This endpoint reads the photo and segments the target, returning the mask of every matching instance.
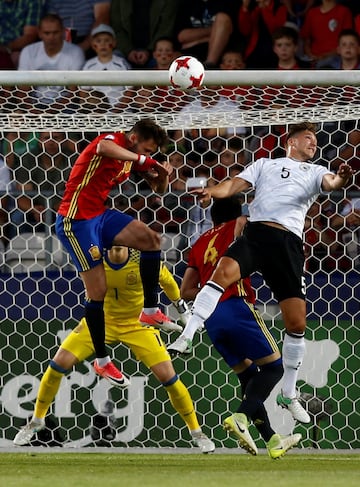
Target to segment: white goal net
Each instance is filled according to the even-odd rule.
[[[211,225],[208,213],[199,207],[187,191],[191,178],[204,178],[211,184],[239,173],[245,165],[262,156],[277,157],[283,154],[283,138],[289,124],[305,120],[317,122],[319,147],[315,162],[335,170],[343,160],[359,171],[360,123],[360,72],[311,71],[287,72],[216,71],[206,72],[205,85],[200,91],[182,93],[169,87],[166,72],[144,71],[118,73],[62,72],[0,72],[0,321],[0,399],[2,418],[0,446],[10,445],[17,430],[26,422],[32,411],[40,379],[61,341],[83,315],[83,285],[54,233],[55,213],[71,166],[79,152],[100,132],[127,130],[140,118],[151,117],[169,131],[170,144],[165,155],[175,167],[168,193],[160,197],[153,194],[135,178],[111,194],[111,205],[133,214],[162,234],[162,257],[180,283],[185,267],[187,251],[197,237]],[[266,403],[272,424],[279,433],[288,433],[294,429],[303,435],[302,447],[359,449],[359,383],[357,379],[359,358],[360,193],[358,172],[345,190],[318,200],[309,211],[304,235],[306,253],[308,318],[306,358],[300,372],[298,388],[312,418],[311,425],[295,425],[289,414],[275,406],[276,389]],[[164,390],[142,365],[120,344],[112,352],[132,381],[128,391],[110,390],[107,382],[95,376],[88,361],[81,364],[63,379],[60,390],[50,411],[47,434],[35,440],[45,445],[95,446],[89,432],[93,416],[99,412],[105,399],[111,397],[117,434],[111,446],[188,447],[190,438],[185,426],[168,401]],[[204,431],[213,438],[218,447],[237,447],[235,441],[227,437],[221,426],[224,417],[237,408],[240,395],[238,381],[211,346],[205,332],[197,337],[193,357],[174,360],[175,368],[190,391]],[[259,275],[253,275],[259,308],[280,345],[283,332],[279,308]],[[123,87],[117,100],[106,98],[103,86]],[[177,316],[164,297],[163,304],[171,316]],[[259,447],[264,446],[256,431],[252,430]],[[164,342],[169,343],[175,338],[163,333]],[[246,214],[248,199],[244,195],[243,208]]]

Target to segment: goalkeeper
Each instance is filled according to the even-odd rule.
[[[140,252],[123,246],[115,246],[105,254],[104,261],[108,289],[104,302],[106,339],[106,344],[116,344],[120,342],[129,347],[136,358],[145,364],[166,389],[171,403],[187,425],[194,444],[204,453],[213,452],[216,446],[201,430],[190,394],[175,372],[171,359],[160,336],[160,331],[152,326],[144,327],[139,323],[139,314],[143,305],[143,291],[139,268]],[[59,388],[62,378],[76,364],[90,357],[94,352],[94,348],[85,318],[83,318],[77,326],[62,343],[41,379],[32,418],[15,436],[14,444],[20,446],[29,444],[34,435],[45,427],[45,416]],[[174,278],[163,263],[161,267],[159,281],[168,298],[173,302],[180,316],[180,322],[185,326],[188,316],[187,306],[180,298],[179,288]],[[181,325],[165,323],[166,330],[182,331]]]

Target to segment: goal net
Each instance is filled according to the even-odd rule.
[[[111,194],[111,205],[135,216],[162,234],[162,258],[180,283],[184,271],[188,250],[197,237],[211,225],[209,214],[197,205],[187,189],[201,177],[210,185],[238,173],[258,157],[277,157],[283,155],[283,140],[289,124],[305,120],[317,122],[319,147],[315,162],[335,170],[345,160],[358,171],[358,149],[360,141],[360,76],[358,72],[310,71],[289,72],[215,71],[206,73],[206,86],[195,92],[183,93],[169,87],[166,72],[147,71],[121,72],[5,72],[0,72],[1,139],[0,164],[0,321],[2,438],[0,446],[10,445],[17,431],[31,415],[40,379],[61,341],[77,324],[83,313],[83,285],[53,231],[56,209],[72,164],[85,145],[101,132],[127,130],[140,118],[151,117],[169,131],[170,143],[164,156],[175,166],[169,189],[164,196],[154,195],[135,177]],[[308,320],[306,336],[307,353],[298,378],[299,393],[312,418],[310,425],[295,425],[290,415],[275,405],[276,388],[266,403],[273,428],[282,435],[294,430],[303,434],[302,447],[359,449],[359,384],[357,380],[359,349],[359,272],[360,268],[359,245],[360,196],[358,173],[345,190],[320,199],[312,206],[307,216],[304,238],[306,252]],[[110,389],[106,381],[95,376],[91,366],[91,357],[66,375],[49,413],[47,434],[35,440],[45,445],[94,446],[90,433],[93,417],[104,410],[114,418],[116,435],[107,445],[122,447],[190,447],[190,437],[185,426],[168,401],[166,393],[145,367],[137,362],[123,345],[113,348],[114,358],[133,380],[127,392]],[[204,430],[219,447],[233,448],[238,445],[223,432],[221,425],[225,415],[238,409],[240,394],[238,381],[214,349],[204,331],[196,337],[194,353],[189,359],[174,359],[175,369],[189,389]],[[278,307],[260,275],[254,274],[253,281],[259,308],[278,342],[282,344],[283,326]],[[162,295],[164,309],[176,319],[177,313]],[[251,431],[260,448],[265,446],[251,425]],[[251,198],[250,194],[243,197],[244,214]],[[176,337],[162,333],[165,343],[171,343]]]

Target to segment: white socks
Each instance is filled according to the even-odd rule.
[[[298,370],[302,363],[305,353],[305,342],[304,337],[300,335],[297,337],[291,336],[286,333],[283,342],[282,352],[284,371],[282,382],[282,392],[285,397],[290,398],[296,398],[296,384],[298,376]]]
[[[186,326],[181,335],[192,340],[195,333],[198,329],[202,327],[204,321],[212,314],[216,307],[220,298],[225,290],[222,287],[210,281],[208,281],[198,294],[195,299],[194,303],[191,310],[192,314]]]

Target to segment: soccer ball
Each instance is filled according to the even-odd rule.
[[[204,78],[204,68],[203,64],[194,57],[188,56],[182,56],[175,59],[170,66],[169,71],[169,80],[172,86],[179,89],[186,90],[199,87],[202,85]]]

